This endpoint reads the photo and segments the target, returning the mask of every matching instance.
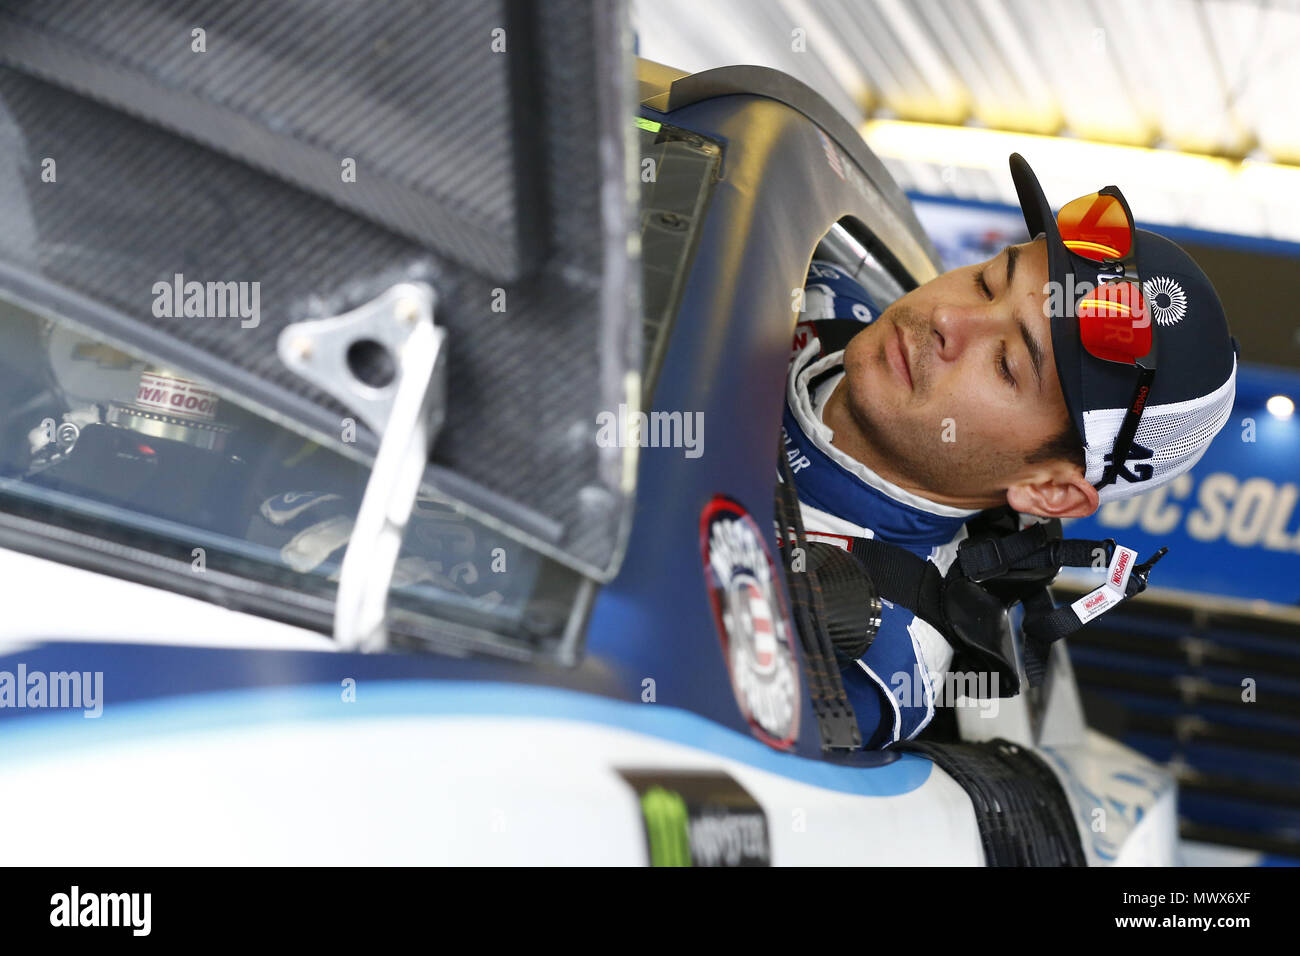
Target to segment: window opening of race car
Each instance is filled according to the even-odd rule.
[[[369,472],[364,466],[246,409],[185,370],[152,363],[97,336],[10,302],[0,302],[0,387],[3,391],[0,452],[0,506],[8,515],[155,556],[155,564],[173,569],[160,583],[176,586],[240,578],[329,604]],[[392,612],[418,644],[421,621],[463,625],[481,646],[513,640],[525,647],[560,639],[581,577],[457,511],[446,501],[424,493],[417,498],[392,578]],[[122,572],[122,562],[109,560],[106,569]]]
[[[364,465],[304,436],[186,369],[149,360],[131,348],[47,308],[16,298],[0,300],[0,396],[3,400],[0,505],[6,519],[22,522],[27,547],[65,531],[83,542],[81,562],[114,573],[139,576],[126,554],[153,568],[151,583],[207,596],[224,590],[223,600],[239,602],[257,592],[276,616],[327,631],[342,564],[370,472]],[[417,496],[392,576],[389,611],[398,643],[487,650],[512,655],[544,649],[572,656],[574,633],[592,594],[585,577],[458,509],[452,501],[424,492]],[[665,123],[639,126],[644,335],[642,386],[649,395],[663,356],[719,161],[720,145]]]

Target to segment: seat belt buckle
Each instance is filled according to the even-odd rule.
[[[976,569],[973,574],[966,561],[961,562],[963,571],[970,580],[976,583],[983,583],[991,579],[1006,575],[1010,570],[1010,562],[1001,546],[1001,538],[992,537],[970,542],[969,549],[991,547],[997,561],[989,567]]]

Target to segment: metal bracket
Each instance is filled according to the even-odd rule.
[[[385,614],[394,568],[433,440],[444,421],[446,396],[445,349],[446,330],[435,326],[432,318],[436,297],[432,288],[422,283],[402,283],[355,310],[339,316],[296,323],[285,328],[278,338],[278,353],[287,366],[355,412],[380,435],[380,443],[342,563],[335,608],[334,637],[343,650],[380,651],[387,646]],[[358,348],[372,359],[391,359],[391,380],[380,380],[357,363]],[[358,372],[372,379],[364,382]]]

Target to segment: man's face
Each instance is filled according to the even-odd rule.
[[[916,485],[950,500],[995,495],[1033,472],[1026,458],[1068,427],[1068,414],[1056,371],[1049,325],[1043,309],[1048,271],[1045,243],[1040,241],[1010,247],[985,263],[949,271],[900,298],[847,346],[844,359],[848,393],[847,408],[866,439]]]

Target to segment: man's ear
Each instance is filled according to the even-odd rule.
[[[1086,517],[1094,513],[1100,505],[1098,491],[1084,477],[1082,471],[1076,468],[1064,473],[1047,476],[1035,481],[1027,481],[1010,486],[1007,490],[1007,503],[1018,512],[1046,518],[1065,518]]]

